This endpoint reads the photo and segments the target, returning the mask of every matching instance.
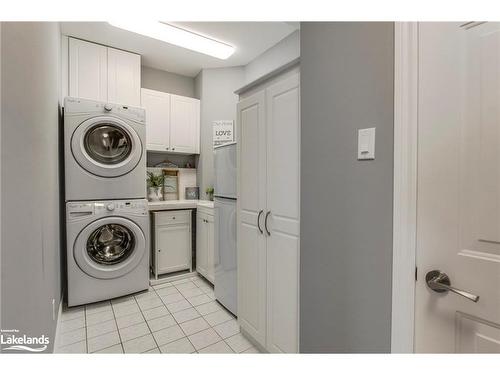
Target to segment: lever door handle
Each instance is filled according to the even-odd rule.
[[[268,236],[272,235],[271,234],[268,229],[267,223],[269,215],[270,215],[271,211],[269,211],[266,213],[265,220],[265,229]]]
[[[263,232],[260,226],[260,219],[261,215],[263,212],[263,210],[260,210],[258,214],[257,221],[257,226],[260,233],[261,234],[263,234]]]
[[[461,290],[457,288],[451,286],[450,278],[444,273],[438,270],[434,270],[426,273],[426,282],[429,288],[434,291],[438,293],[443,293],[449,291],[466,298],[472,301],[477,303],[480,297],[469,292]]]

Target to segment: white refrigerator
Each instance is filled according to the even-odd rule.
[[[230,143],[214,147],[214,166],[215,172],[214,195],[215,221],[215,277],[214,290],[216,299],[226,308],[237,316],[237,263],[236,240],[236,203],[237,193],[236,188],[237,184],[236,161],[236,143]]]

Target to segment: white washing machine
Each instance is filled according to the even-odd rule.
[[[145,198],[146,192],[146,179],[145,113],[144,109],[69,97],[64,100],[64,136],[65,158],[65,189],[66,201],[109,199],[126,199]]]
[[[66,204],[67,250],[68,306],[74,306],[118,297],[148,289],[149,285],[149,221],[147,199],[135,200],[84,201],[70,202]]]

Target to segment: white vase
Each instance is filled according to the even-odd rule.
[[[148,200],[151,201],[160,201],[162,198],[162,188],[158,187],[149,187],[148,190]]]

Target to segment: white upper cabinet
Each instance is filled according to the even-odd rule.
[[[81,40],[70,38],[69,41],[69,95],[73,97],[83,98],[103,101],[107,101],[107,47],[92,43],[86,42]]]
[[[135,54],[72,38],[69,38],[69,95],[75,97],[134,106],[140,106],[140,78],[141,70],[140,55]]]
[[[141,72],[141,59],[140,55],[135,54],[116,49],[108,48],[108,101],[115,103],[125,104],[133,106],[140,106]]]
[[[146,136],[147,150],[156,151],[169,151],[170,145],[170,95],[162,92],[142,88],[141,91],[141,105],[146,111]]]
[[[146,109],[146,122],[147,150],[152,151],[161,151],[186,154],[195,154],[199,153],[200,143],[200,101],[197,99],[175,95],[153,90],[143,88],[141,91],[141,106]]]
[[[171,151],[194,154],[199,152],[199,140],[200,118],[200,101],[197,99],[175,95],[171,95],[170,108],[170,139]]]

